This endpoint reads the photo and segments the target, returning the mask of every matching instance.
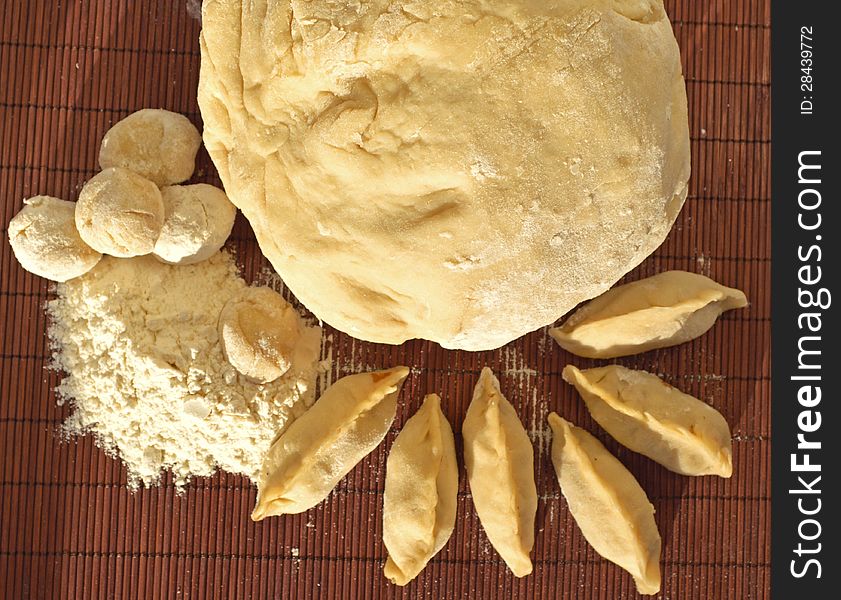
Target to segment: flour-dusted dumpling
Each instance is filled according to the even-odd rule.
[[[465,464],[471,491],[478,516],[491,543],[515,575],[520,578],[532,572],[532,564],[529,556],[534,542],[534,525],[537,503],[537,496],[534,478],[533,449],[528,436],[513,407],[501,393],[498,380],[489,368],[484,368],[477,384],[462,427]]]
[[[405,585],[417,576],[431,558],[446,544],[454,528],[457,501],[458,473],[452,429],[440,407],[440,398],[433,393],[425,397],[423,405],[405,424],[390,450],[386,470],[383,523],[383,539],[389,555],[384,568],[384,575],[397,585]]]
[[[599,555],[627,570],[633,577],[640,594],[656,594],[659,590],[661,581],[659,563],[661,540],[654,518],[654,509],[646,494],[632,474],[594,437],[583,429],[574,426],[553,412],[547,418],[553,434],[552,459],[561,489],[571,513],[586,539]]]
[[[341,378],[328,388],[313,406],[289,426],[271,446],[258,479],[258,498],[251,517],[255,522],[269,516],[303,512],[324,500],[338,482],[364,457],[382,441],[395,417],[397,395],[410,369],[401,366],[384,371],[356,374]]]
[[[563,379],[577,388],[594,419],[621,444],[648,457],[675,472],[685,475],[717,475],[730,478],[732,472],[731,437],[729,427],[723,416],[711,406],[667,384],[655,375],[614,365],[582,371],[569,364],[563,371]]]
[[[112,126],[103,137],[98,160],[102,168],[121,167],[128,169],[162,186],[183,182],[191,177],[195,168],[195,158],[201,143],[201,135],[188,118],[180,114],[161,109],[142,109],[131,114]]]
[[[723,286],[704,276],[682,271],[670,271],[614,288],[580,308],[561,326],[549,331],[560,346],[576,355],[591,358],[612,358],[644,352],[649,350],[677,345],[699,337],[711,328],[723,311],[747,306],[745,294],[739,290]]]

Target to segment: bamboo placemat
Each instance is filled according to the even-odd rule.
[[[0,5],[0,206],[4,239],[0,247],[0,584],[3,598],[432,598],[589,598],[607,600],[636,597],[631,577],[598,557],[581,537],[559,492],[550,464],[545,415],[553,409],[597,434],[637,476],[655,505],[663,542],[663,599],[765,598],[769,597],[770,525],[770,195],[769,0],[667,1],[682,54],[688,90],[693,162],[690,196],[667,242],[627,278],[634,279],[673,268],[700,272],[747,292],[751,307],[726,314],[710,333],[689,344],[622,360],[623,364],[659,373],[678,387],[713,404],[726,415],[734,434],[734,478],[681,478],[616,445],[592,422],[572,389],[559,378],[566,362],[589,366],[591,361],[572,358],[551,341],[544,328],[493,352],[446,351],[419,340],[395,347],[363,343],[328,328],[333,340],[333,376],[400,363],[415,367],[404,389],[399,417],[385,443],[340,483],[327,502],[302,515],[250,522],[255,490],[244,478],[223,473],[196,481],[179,497],[169,478],[159,487],[130,494],[122,465],[96,448],[89,437],[66,443],[57,430],[70,409],[56,405],[54,391],[61,374],[45,370],[48,354],[42,305],[50,296],[48,283],[21,270],[6,241],[8,221],[26,197],[43,193],[74,200],[82,183],[96,172],[99,140],[112,123],[141,107],[162,107],[186,114],[200,125],[195,95],[199,66],[197,0],[1,0]],[[386,452],[401,424],[428,391],[441,393],[454,428],[458,430],[481,366],[490,365],[530,431],[535,447],[539,501],[533,575],[517,581],[489,545],[476,517],[462,468],[456,531],[451,540],[413,584],[401,590],[382,578],[381,506]],[[246,222],[238,221],[231,241],[248,280],[266,266]],[[218,182],[211,162],[202,153],[197,180]]]

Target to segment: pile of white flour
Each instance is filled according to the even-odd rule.
[[[54,352],[54,366],[68,373],[58,389],[60,399],[69,401],[75,410],[64,426],[69,434],[93,433],[101,447],[125,461],[132,487],[156,485],[165,469],[172,470],[176,486],[183,487],[192,476],[210,476],[217,468],[254,478],[272,441],[281,430],[312,403],[319,366],[317,349],[310,364],[294,365],[286,375],[271,383],[258,386],[237,373],[225,360],[217,334],[217,320],[224,304],[245,286],[230,255],[224,252],[193,266],[166,266],[150,256],[127,259],[105,257],[90,273],[57,286],[58,297],[48,303],[49,332]]]

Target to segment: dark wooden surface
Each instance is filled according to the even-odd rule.
[[[5,240],[8,221],[26,197],[43,193],[74,200],[82,183],[96,171],[98,142],[112,123],[141,107],[166,107],[200,122],[195,96],[199,65],[195,0],[0,0],[0,223],[4,239],[0,253],[0,598],[430,598],[590,598],[603,600],[636,597],[631,577],[590,550],[571,518],[552,474],[545,417],[553,409],[597,434],[637,476],[655,505],[663,540],[663,599],[769,598],[770,448],[769,13],[768,0],[667,1],[682,54],[688,89],[693,160],[690,196],[667,242],[627,278],[633,279],[674,268],[699,272],[746,291],[751,307],[727,314],[707,336],[688,344],[619,361],[651,371],[722,410],[734,431],[734,478],[682,478],[614,444],[591,420],[571,388],[561,381],[560,369],[572,359],[539,330],[494,352],[444,351],[432,343],[414,342],[394,347],[362,343],[333,331],[334,376],[402,362],[415,368],[404,389],[397,421],[385,444],[359,465],[323,504],[305,514],[253,524],[248,517],[256,489],[242,477],[225,474],[195,481],[181,497],[168,479],[159,487],[130,494],[122,464],[105,456],[88,438],[62,442],[56,431],[70,409],[57,406],[53,390],[61,374],[44,370],[49,358],[42,305],[50,295],[48,283],[21,270]],[[462,469],[456,531],[449,543],[412,585],[397,589],[382,578],[381,508],[385,454],[400,424],[428,392],[439,392],[457,433],[479,370],[484,364],[493,367],[535,441],[539,501],[534,574],[519,581],[510,575],[487,541],[474,513]],[[239,221],[231,241],[247,279],[266,266],[246,223]],[[203,153],[197,180],[216,181],[214,169]]]

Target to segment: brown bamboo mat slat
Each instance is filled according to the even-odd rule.
[[[699,272],[746,291],[751,307],[727,314],[709,334],[689,344],[622,360],[625,365],[651,370],[723,411],[734,431],[734,478],[681,478],[618,446],[596,427],[559,372],[570,358],[540,330],[493,352],[444,351],[430,343],[414,342],[395,347],[363,343],[333,331],[334,376],[400,363],[416,367],[405,388],[396,426],[385,443],[351,473],[325,503],[304,514],[253,524],[248,517],[256,491],[244,478],[224,473],[195,481],[181,498],[168,478],[160,487],[131,494],[121,464],[105,456],[88,438],[63,443],[56,433],[69,408],[56,406],[54,391],[61,375],[45,370],[48,354],[42,305],[50,296],[48,283],[19,269],[6,242],[6,226],[24,197],[45,193],[74,200],[82,183],[96,171],[98,142],[111,123],[142,107],[166,107],[200,122],[195,96],[199,66],[197,0],[3,0],[0,4],[0,204],[3,239],[0,254],[0,598],[431,598],[581,598],[607,600],[636,597],[631,578],[590,550],[571,519],[551,471],[545,416],[554,409],[596,433],[638,477],[655,505],[663,539],[663,599],[769,598],[770,524],[770,193],[769,0],[667,1],[682,54],[689,97],[693,163],[690,196],[668,241],[628,277],[634,279],[674,267]],[[440,392],[455,430],[459,429],[479,369],[491,365],[534,438],[539,496],[534,574],[519,581],[511,576],[490,546],[474,513],[462,469],[457,526],[451,541],[412,585],[400,590],[380,576],[385,554],[381,541],[381,505],[386,451],[405,417],[417,408],[425,392]],[[232,240],[247,279],[267,266],[245,222],[238,221]],[[202,153],[198,180],[217,181],[211,162]]]

